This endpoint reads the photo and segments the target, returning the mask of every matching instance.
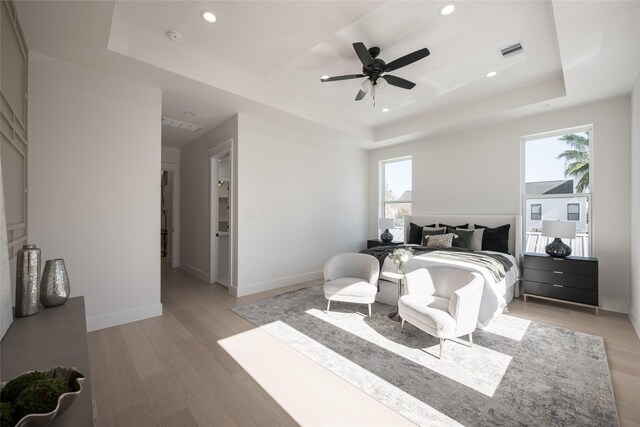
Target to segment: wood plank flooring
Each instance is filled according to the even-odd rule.
[[[92,332],[89,337],[93,395],[96,402],[97,426],[284,426],[307,425],[393,426],[412,425],[404,418],[260,329],[231,312],[230,307],[319,283],[315,281],[237,299],[228,294],[226,288],[207,284],[188,274],[164,264],[162,275],[163,316]],[[516,300],[509,306],[512,315],[604,337],[621,426],[640,426],[640,342],[627,316],[604,311],[597,318],[591,310],[549,302]],[[233,340],[237,349],[232,357],[218,342],[227,338]]]

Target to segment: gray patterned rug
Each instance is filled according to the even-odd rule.
[[[232,309],[236,313],[268,332],[418,425],[493,426],[617,426],[618,422],[603,338],[503,315],[495,319],[487,330],[475,332],[472,349],[464,339],[446,342],[442,360],[437,359],[439,340],[406,323],[404,333],[400,333],[400,325],[386,316],[396,308],[375,302],[372,318],[366,317],[366,305],[332,302],[331,312],[325,313],[326,304],[321,285],[292,292]]]

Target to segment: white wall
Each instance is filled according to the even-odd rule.
[[[310,134],[300,132],[242,114],[239,119],[238,185],[238,296],[320,277],[324,262],[334,253],[360,250],[366,245],[367,173],[367,155],[364,151]]]
[[[43,260],[60,257],[65,259],[71,285],[72,296],[85,295],[88,326],[91,330],[161,314],[160,293],[160,227],[159,204],[161,91],[101,74],[91,70],[32,52],[30,56],[29,97],[29,223],[30,241],[41,248]]]
[[[180,149],[173,147],[163,146],[161,149],[161,159],[162,163],[174,165],[179,165],[180,161]]]
[[[418,214],[512,214],[521,212],[520,181],[520,140],[522,136],[584,125],[593,124],[593,174],[592,178],[594,255],[599,258],[599,275],[600,305],[603,309],[627,312],[630,286],[630,233],[631,219],[630,193],[631,189],[630,152],[630,98],[626,96],[572,108],[505,122],[499,125],[435,137],[429,139],[371,151],[369,155],[369,207],[368,234],[371,239],[377,236],[378,194],[378,161],[385,159],[411,155],[413,159],[413,213]]]
[[[631,181],[632,202],[631,211],[631,281],[629,313],[632,322],[639,336],[640,336],[640,74],[639,74],[632,93],[631,112],[632,110],[632,142],[631,165],[632,174]]]
[[[181,230],[180,255],[181,267],[204,280],[209,281],[210,261],[210,198],[209,191],[210,169],[208,149],[232,139],[236,142],[238,141],[238,116],[236,115],[200,137],[180,150],[181,192],[180,206],[181,216]]]

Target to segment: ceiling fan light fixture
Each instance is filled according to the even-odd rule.
[[[211,12],[207,10],[203,10],[200,13],[200,17],[201,15],[202,19],[209,23],[215,23],[217,22],[217,18],[214,13]]]
[[[362,84],[360,90],[366,93],[371,89],[372,85],[373,85],[371,80],[370,79],[366,79]]]
[[[388,109],[390,108],[385,108],[387,107],[381,109],[383,110],[380,110],[384,113],[391,111]]]
[[[454,4],[446,4],[439,9],[439,14],[442,16],[448,16],[455,12],[456,7]]]
[[[496,71],[491,71],[486,74],[487,79],[488,78],[496,77],[497,73]]]

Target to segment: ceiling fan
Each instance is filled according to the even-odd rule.
[[[379,47],[372,47],[368,49],[362,42],[357,42],[352,45],[363,66],[361,74],[356,74],[337,76],[333,77],[325,76],[320,77],[322,82],[329,82],[367,77],[362,84],[355,100],[358,101],[362,100],[371,89],[375,106],[375,89],[378,84],[378,80],[381,78],[391,85],[410,90],[415,86],[415,83],[399,77],[387,74],[386,73],[393,71],[413,63],[428,56],[431,52],[426,48],[421,49],[401,57],[387,64],[382,59],[378,58],[380,51]]]

